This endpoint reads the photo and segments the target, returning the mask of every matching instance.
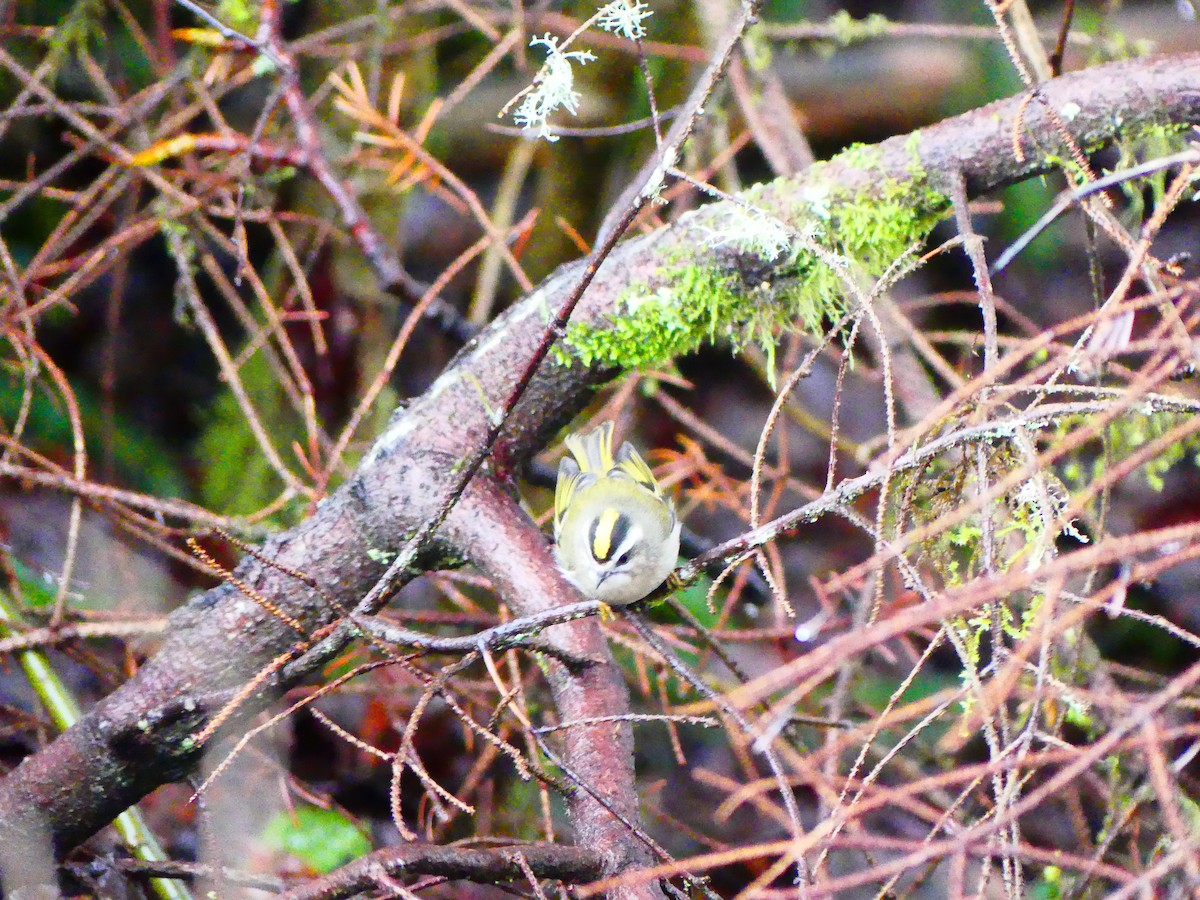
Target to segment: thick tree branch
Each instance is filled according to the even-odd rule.
[[[468,549],[473,563],[489,573],[499,593],[524,614],[537,613],[576,602],[579,593],[559,573],[544,536],[520,509],[515,500],[498,485],[484,483],[464,497],[449,529],[453,543]],[[606,721],[565,730],[562,755],[586,780],[590,791],[578,790],[568,800],[576,830],[575,844],[606,854],[619,850],[621,857],[605,859],[605,872],[615,873],[632,864],[649,862],[653,859],[645,847],[630,840],[629,823],[638,821],[638,799],[634,791],[633,738],[629,724]],[[615,710],[628,711],[627,688],[610,655],[602,633],[593,619],[548,627],[543,637],[555,648],[574,657],[607,662],[571,672],[560,663],[547,661],[548,676],[558,715],[565,721],[585,721],[609,717]]]

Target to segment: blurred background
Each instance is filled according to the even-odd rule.
[[[101,625],[112,635],[56,643],[50,659],[85,706],[107,693],[155,649],[165,613],[216,581],[183,542],[190,535],[228,567],[241,555],[215,528],[252,542],[299,521],[346,476],[398,403],[423,391],[471,335],[592,242],[603,217],[654,149],[646,77],[665,118],[680,105],[731,13],[719,0],[654,0],[642,48],[591,28],[572,44],[597,56],[576,70],[579,116],[556,116],[557,141],[528,141],[500,110],[535,77],[543,57],[529,36],[571,34],[595,9],[580,4],[440,1],[285,3],[281,21],[330,171],[359,201],[371,226],[421,285],[437,285],[435,315],[413,316],[414,297],[386,288],[322,181],[293,158],[296,128],[271,72],[244,49],[221,43],[207,20],[172,2],[81,1],[0,3],[0,436],[0,533],[23,628]],[[751,38],[756,68],[741,64],[702,121],[680,167],[730,193],[797,172],[804,161],[914,130],[1020,91],[1021,81],[984,3],[772,1]],[[614,418],[676,494],[694,553],[747,529],[752,461],[779,382],[814,345],[810,334],[781,334],[773,366],[760,348],[709,347],[664,370],[633,373],[598,396],[590,414]],[[291,717],[221,780],[227,817],[245,817],[237,865],[277,872],[314,872],[398,837],[388,804],[389,768],[306,711]],[[750,678],[794,658],[856,622],[851,598],[824,594],[819,581],[870,556],[873,543],[851,522],[834,518],[804,528],[770,548],[768,573],[744,565],[705,601],[711,581],[684,598]],[[822,491],[833,454],[839,478],[859,474],[883,447],[887,411],[878,360],[865,350],[847,367],[836,341],[792,394],[771,445],[763,515],[783,513]],[[763,800],[712,813],[756,772],[742,748],[695,728],[658,729],[638,744],[650,831],[677,856],[785,833],[777,808]],[[562,811],[500,762],[480,763],[480,750],[445,704],[432,703],[415,735],[422,758],[437,782],[468,793],[480,813],[435,820],[418,783],[403,783],[408,824],[434,840],[490,835],[535,838]],[[1044,230],[995,281],[1002,334],[1016,341],[1091,311],[1122,272],[1128,255],[1072,210]],[[1189,1],[1075,4],[1062,69],[1200,48],[1200,29]],[[979,370],[979,315],[967,256],[947,251],[895,285],[890,296],[956,373]],[[1199,518],[1200,478],[1189,457],[1152,477],[1127,477],[1104,496],[1106,523],[1117,534]],[[319,703],[320,714],[384,751],[394,750],[420,689],[407,675],[386,669]],[[405,590],[395,616],[430,627],[459,630],[497,622],[496,604],[478,575],[465,571],[429,577]],[[1107,660],[1153,681],[1197,660],[1195,645],[1135,620],[1117,617],[1089,630]],[[973,219],[992,260],[1044,214],[1066,184],[1055,174],[974,201]],[[51,731],[24,677],[12,666],[0,675],[0,772],[37,746]],[[866,664],[839,696],[836,717],[876,716],[913,666],[908,646]],[[1198,627],[1196,565],[1180,564],[1153,585],[1130,585],[1129,605],[1191,630]],[[200,854],[190,787],[169,786],[146,805],[173,855]],[[1074,798],[1026,830],[1027,840],[1051,847],[1103,829],[1105,811]],[[1196,275],[1197,210],[1182,204],[1154,243],[1157,258],[1177,262],[1180,282]],[[613,646],[647,708],[684,700],[684,692],[620,639]],[[1114,170],[1179,149],[1179,137],[1163,134],[1094,153],[1095,170]],[[958,685],[962,662],[945,646],[904,690],[908,702]],[[944,723],[912,765],[983,758],[978,737],[957,739]],[[1134,233],[1162,192],[1166,176],[1113,194],[1116,214]],[[558,446],[518,474],[524,498],[545,521]],[[682,183],[634,226],[649,230],[708,200]],[[256,34],[257,9],[230,1],[205,8],[244,35]],[[1030,4],[1045,46],[1053,49],[1069,4]],[[929,830],[918,813],[890,811],[878,833],[918,838]],[[729,896],[762,873],[749,863],[716,874],[714,888]],[[769,96],[793,121],[749,122],[747,96]],[[506,240],[522,274],[481,241],[480,208]],[[493,689],[478,672],[462,691],[478,697]],[[940,874],[910,889],[945,896]],[[860,851],[845,849],[833,869],[861,864]],[[956,236],[951,220],[937,229],[930,246]],[[888,602],[917,602],[896,582]],[[117,149],[153,154],[133,166]],[[793,616],[772,595],[771,580],[786,594]],[[782,132],[787,159],[765,137]],[[1134,338],[1152,324],[1139,313]]]

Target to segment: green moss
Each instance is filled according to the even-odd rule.
[[[715,339],[720,323],[743,318],[746,312],[741,296],[736,290],[737,278],[698,266],[685,266],[662,273],[672,283],[652,291],[644,285],[633,286],[617,303],[619,317],[603,330],[581,324],[569,326],[564,345],[585,365],[598,363],[630,368],[653,365],[690,351],[704,341]],[[565,362],[565,352],[561,344],[556,350]]]
[[[870,191],[836,197],[826,203],[827,239],[833,250],[857,262],[872,276],[879,277],[911,247],[923,243],[932,227],[944,217],[949,207],[949,198],[929,187],[927,176],[916,157],[916,144],[910,144],[915,159],[910,165],[910,179],[904,180],[884,177],[873,148],[851,148],[848,163],[865,171],[880,170],[880,179],[872,183]]]
[[[841,46],[845,47],[855,43],[887,37],[891,24],[885,15],[873,13],[862,19],[856,19],[844,10],[836,13],[827,20],[827,24],[833,27],[836,42]]]
[[[946,197],[930,188],[913,143],[910,179],[885,178],[876,148],[860,146],[849,149],[836,161],[866,171],[878,170],[881,176],[860,192],[835,191],[823,177],[823,166],[814,166],[790,192],[799,199],[790,209],[758,214],[730,204],[695,228],[696,238],[678,253],[687,260],[677,265],[668,263],[651,282],[632,285],[616,303],[615,316],[601,328],[591,324],[571,325],[556,354],[561,363],[571,354],[585,364],[632,368],[658,365],[693,350],[705,342],[728,341],[735,350],[756,342],[771,356],[779,331],[796,325],[814,333],[850,308],[846,279],[862,274],[879,279],[914,247],[919,247],[950,206]],[[785,250],[771,241],[771,228],[789,230],[794,237]],[[721,250],[710,255],[723,262],[706,266],[693,261],[705,257],[702,241]],[[747,191],[742,198],[753,205],[764,192],[762,187]]]
[[[772,59],[772,45],[770,39],[760,21],[747,29],[742,44],[742,49],[748,64],[754,72],[763,72],[770,66]]]
[[[1186,149],[1193,131],[1187,123],[1152,123],[1141,128],[1136,134],[1119,136],[1114,145],[1119,154],[1117,162],[1103,173],[1117,172],[1131,168],[1145,161],[1164,158]],[[1128,221],[1142,222],[1148,210],[1156,208],[1163,202],[1170,179],[1175,178],[1168,169],[1162,169],[1139,178],[1122,181],[1119,187],[1130,207],[1126,215]],[[1184,201],[1195,196],[1194,187],[1184,194]],[[1147,188],[1149,193],[1149,202],[1147,203]]]
[[[1177,426],[1188,421],[1188,416],[1164,413],[1142,414],[1128,412],[1121,417],[1110,422],[1107,431],[1110,455],[1116,460],[1121,460],[1139,450],[1146,444],[1158,439]],[[1161,453],[1146,462],[1142,469],[1148,485],[1157,492],[1163,492],[1165,485],[1165,478],[1170,469],[1190,456],[1196,465],[1200,465],[1200,435],[1193,434],[1165,447]],[[1104,461],[1098,459],[1094,465],[1094,474],[1096,478],[1102,477]]]
[[[253,34],[258,27],[259,19],[259,11],[257,5],[246,0],[222,0],[218,5],[218,15],[220,19],[232,28],[247,34]]]
[[[878,170],[880,166],[880,152],[876,144],[855,143],[842,150],[834,159],[837,163],[846,167],[867,171]],[[826,164],[818,164],[817,168],[818,172]]]
[[[1082,490],[1104,477],[1107,469],[1122,462],[1150,442],[1158,439],[1177,426],[1190,420],[1185,414],[1165,412],[1146,413],[1130,410],[1108,423],[1104,431],[1104,452],[1077,456],[1066,461],[1062,467],[1063,478],[1073,490]],[[1175,466],[1190,459],[1193,465],[1200,467],[1200,434],[1194,433],[1164,447],[1160,453],[1144,462],[1140,470],[1150,488],[1158,492],[1164,491],[1166,474]],[[1082,428],[1089,427],[1090,418],[1077,415],[1064,417],[1056,423],[1053,440],[1060,441]]]

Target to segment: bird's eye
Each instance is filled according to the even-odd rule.
[[[616,567],[623,567],[629,562],[631,551],[627,550],[618,556],[616,563]]]

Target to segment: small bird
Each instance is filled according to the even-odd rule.
[[[623,443],[614,458],[612,451],[612,423],[606,422],[585,435],[573,434],[565,440],[569,454],[560,461],[555,494],[554,529],[557,561],[565,576],[587,596],[614,607],[639,601],[660,585],[673,570],[678,559],[681,525],[670,499],[664,496],[647,464],[629,443]]]

